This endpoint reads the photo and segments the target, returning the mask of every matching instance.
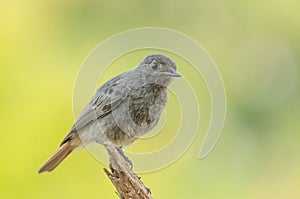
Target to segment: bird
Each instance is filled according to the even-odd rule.
[[[38,173],[49,172],[53,170],[73,151],[77,148],[83,147],[87,147],[92,144],[101,144],[112,143],[118,149],[122,149],[130,145],[140,137],[154,128],[157,124],[166,105],[168,97],[168,87],[175,77],[181,76],[176,70],[176,63],[166,56],[159,54],[153,54],[147,56],[138,66],[131,70],[123,73],[109,80],[97,89],[94,96],[83,110],[67,135],[61,143],[59,148],[39,169]]]

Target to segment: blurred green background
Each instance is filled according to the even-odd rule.
[[[117,198],[113,187],[102,170],[102,166],[85,151],[71,155],[54,173],[38,175],[37,171],[42,163],[56,150],[60,142],[73,124],[72,97],[74,83],[81,64],[92,49],[99,43],[112,35],[131,28],[154,26],[174,29],[190,36],[203,45],[217,64],[224,79],[227,95],[227,117],[222,136],[211,154],[203,160],[198,160],[198,153],[210,115],[208,95],[204,85],[199,85],[203,89],[201,114],[204,121],[194,142],[184,156],[167,168],[154,172],[141,175],[145,184],[150,187],[155,198],[228,198],[263,199],[300,198],[300,169],[299,101],[300,96],[298,76],[300,57],[300,17],[299,12],[300,2],[295,0],[277,1],[240,1],[234,0],[214,1],[144,1],[140,0],[122,1],[73,1],[1,0],[0,5],[0,122],[1,128],[0,151],[1,155],[0,174],[0,198],[6,199],[17,198]],[[126,64],[129,68],[135,66],[147,54],[140,53],[140,57],[132,58],[132,62]],[[121,72],[116,69],[108,72],[108,78]],[[143,147],[138,143],[127,150],[138,150]],[[171,115],[174,102],[173,98],[167,108]],[[171,139],[166,136],[162,139]]]

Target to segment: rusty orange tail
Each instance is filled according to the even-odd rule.
[[[74,140],[70,140],[61,145],[61,146],[43,165],[38,172],[38,173],[49,172],[53,170],[69,155],[78,145],[79,144],[74,144]]]

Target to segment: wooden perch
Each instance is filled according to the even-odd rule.
[[[104,171],[107,175],[115,187],[117,191],[119,198],[124,199],[153,199],[151,195],[150,191],[143,183],[140,179],[134,172],[131,167],[133,167],[129,164],[128,160],[129,161],[127,157],[119,151],[111,144],[106,144],[105,147],[109,155],[110,159],[110,166],[111,172],[104,168]]]

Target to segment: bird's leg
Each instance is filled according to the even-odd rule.
[[[130,166],[130,167],[132,171],[133,166],[132,162],[124,153],[123,149],[118,147],[115,147],[119,153],[125,160]],[[143,184],[147,191],[147,194],[151,194],[151,189],[147,187]],[[140,180],[142,178],[138,176],[137,176]]]
[[[124,153],[123,149],[118,147],[115,147],[119,153],[125,160],[130,166],[130,167],[132,171],[133,166],[132,162]]]

